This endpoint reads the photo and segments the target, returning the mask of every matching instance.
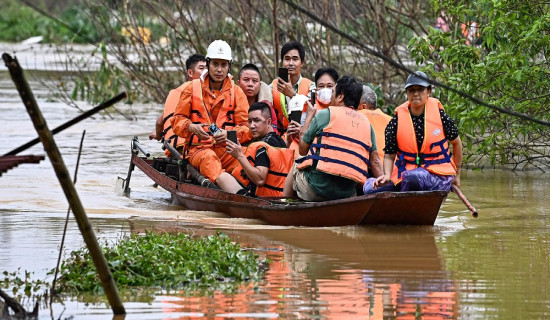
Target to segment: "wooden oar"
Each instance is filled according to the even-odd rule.
[[[465,196],[464,195],[460,190],[459,188],[454,185],[452,185],[452,191],[455,192],[460,199],[472,213],[472,215],[475,219],[476,218],[478,217],[478,212],[476,208],[472,206]]]
[[[104,109],[113,105],[121,100],[126,98],[127,96],[126,92],[122,92],[116,96],[106,101],[94,108],[86,112],[85,112],[71,120],[57,127],[52,130],[52,134],[55,134],[79,122]],[[5,154],[4,156],[15,155],[31,147],[40,142],[40,138],[36,138],[27,143]]]

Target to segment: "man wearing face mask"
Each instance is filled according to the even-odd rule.
[[[296,41],[292,41],[282,45],[281,52],[282,67],[288,68],[288,79],[283,79],[277,78],[270,85],[273,95],[273,107],[276,113],[277,119],[277,127],[280,134],[285,133],[289,124],[288,118],[287,106],[289,105],[290,99],[299,94],[306,96],[310,99],[312,90],[315,90],[315,83],[301,75],[301,70],[305,63],[305,50],[302,44]]]
[[[173,132],[186,140],[186,157],[191,165],[199,170],[201,174],[227,192],[235,193],[242,188],[229,173],[238,163],[235,158],[226,153],[226,146],[227,130],[236,130],[238,140],[245,144],[252,138],[248,125],[248,103],[245,95],[241,88],[234,84],[229,73],[230,66],[232,59],[230,46],[224,40],[215,40],[209,45],[206,56],[207,64],[207,72],[203,73],[200,79],[193,80],[182,92],[172,120]]]
[[[357,184],[363,185],[368,176],[369,166],[375,177],[383,173],[376,149],[375,133],[366,116],[356,111],[362,94],[362,85],[356,78],[345,76],[337,80],[330,107],[318,111],[308,102],[307,113],[299,144],[299,152],[303,157],[296,160],[296,165],[289,173],[282,196],[289,197],[297,196],[305,201],[322,201],[347,198],[357,194]]]

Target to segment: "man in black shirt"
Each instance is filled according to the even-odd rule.
[[[272,124],[272,115],[270,106],[264,102],[256,102],[250,107],[248,121],[253,140],[250,146],[244,150],[240,145],[227,140],[227,152],[238,160],[240,165],[232,174],[242,183],[241,175],[243,170],[246,177],[251,183],[250,193],[254,194],[256,187],[262,187],[266,182],[272,161],[280,161],[284,158],[272,159],[269,158],[281,155],[277,152],[268,153],[265,145],[254,144],[254,142],[264,142],[273,147],[278,148],[286,148],[286,143],[274,130]],[[252,150],[254,150],[253,154],[248,154]],[[252,158],[253,165],[249,159]],[[282,185],[281,187],[281,195],[282,193]]]

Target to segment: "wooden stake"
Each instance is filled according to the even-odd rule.
[[[47,125],[38,106],[27,82],[23,75],[23,71],[16,58],[12,58],[9,54],[4,53],[2,57],[18,90],[29,115],[52,164],[58,179],[61,185],[72,210],[82,235],[91,255],[103,287],[114,314],[125,314],[125,310],[120,298],[116,284],[109,269],[101,248],[94,233],[67,169],[60,154],[52,134]]]

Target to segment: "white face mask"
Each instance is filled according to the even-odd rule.
[[[331,88],[324,88],[317,91],[317,100],[321,103],[325,105],[326,105],[330,104],[332,97],[333,92]]]

